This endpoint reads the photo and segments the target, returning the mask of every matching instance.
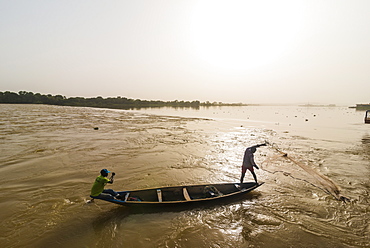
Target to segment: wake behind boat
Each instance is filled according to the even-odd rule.
[[[228,183],[212,184],[196,185],[178,186],[154,188],[145,189],[128,191],[118,191],[121,197],[114,199],[99,199],[117,204],[130,207],[143,207],[148,206],[153,207],[176,206],[201,205],[210,202],[216,202],[244,195],[262,185],[263,183],[248,182],[241,185],[238,183]]]

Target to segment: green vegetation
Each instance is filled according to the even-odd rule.
[[[198,108],[201,106],[242,106],[242,103],[229,103],[216,102],[184,101],[159,101],[134,99],[130,99],[123,97],[107,98],[103,98],[99,96],[94,98],[74,97],[68,98],[61,95],[43,95],[39,93],[34,94],[33,92],[20,91],[17,93],[7,91],[5,92],[0,92],[0,103],[17,104],[44,104],[66,106],[73,106],[94,107],[103,108],[126,109],[133,109],[153,107],[181,107]]]

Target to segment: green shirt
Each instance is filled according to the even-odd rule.
[[[101,175],[97,177],[92,187],[91,192],[91,196],[96,196],[100,195],[103,192],[105,184],[111,181],[107,178]]]

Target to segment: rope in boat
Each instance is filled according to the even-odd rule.
[[[283,171],[270,171],[264,168],[260,168],[270,173],[274,174],[279,172],[284,174],[285,176],[289,176],[294,179],[303,181],[315,187],[320,189],[326,193],[332,196],[337,200],[339,200],[345,202],[350,201],[350,199],[346,197],[341,194],[339,186],[334,183],[331,179],[321,174],[312,168],[308,167],[302,163],[294,159],[286,153],[281,150],[276,144],[271,144],[267,142],[265,143],[269,145],[280,154],[274,157],[270,158],[263,162],[264,163],[268,160],[270,160],[274,158],[281,157],[285,158],[297,165],[306,172],[315,178],[319,184],[323,185],[320,187],[309,181],[308,180],[295,177],[290,173]]]

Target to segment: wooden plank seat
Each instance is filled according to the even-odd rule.
[[[125,196],[124,202],[125,201],[127,201],[129,197],[130,193],[127,193]]]
[[[157,189],[158,202],[162,202],[162,191],[159,189]]]
[[[188,192],[186,188],[184,186],[183,191],[183,195],[186,200],[187,201],[191,201],[191,199]]]

